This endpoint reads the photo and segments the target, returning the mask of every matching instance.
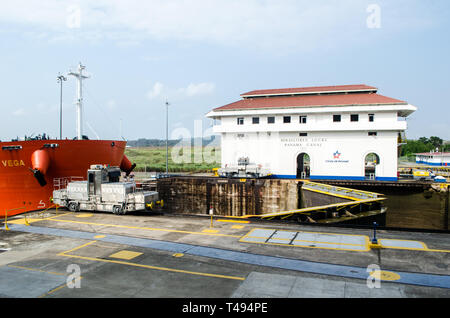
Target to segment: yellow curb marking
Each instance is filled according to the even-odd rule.
[[[380,280],[391,281],[395,281],[400,279],[401,277],[400,275],[394,272],[386,271],[380,270],[382,271],[374,271],[369,275],[375,278]]]

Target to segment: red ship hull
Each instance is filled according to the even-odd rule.
[[[0,216],[11,216],[31,211],[42,210],[52,206],[51,198],[58,179],[74,177],[85,180],[88,168],[94,164],[104,164],[112,166],[121,166],[125,162],[129,162],[124,155],[126,141],[82,140],[30,140],[32,141],[0,142]],[[45,163],[45,169],[41,169],[45,185],[40,184],[33,171],[36,165],[41,166]]]

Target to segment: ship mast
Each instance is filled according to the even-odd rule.
[[[77,80],[77,103],[76,101],[77,107],[77,140],[81,140],[83,136],[82,114],[82,105],[83,101],[82,94],[82,83],[83,79],[86,79],[90,77],[82,74],[82,73],[85,68],[80,62],[78,66],[78,72],[69,72],[68,75],[74,76]]]

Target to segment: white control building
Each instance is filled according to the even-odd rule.
[[[214,132],[221,135],[221,160],[222,168],[236,165],[240,158],[248,158],[251,163],[269,170],[274,177],[283,178],[309,178],[313,180],[361,180],[370,179],[384,181],[397,181],[397,162],[398,150],[407,127],[406,118],[418,108],[406,102],[377,94],[377,88],[365,85],[345,85],[337,86],[258,90],[242,94],[241,100],[215,109],[208,113],[207,117],[214,119]]]

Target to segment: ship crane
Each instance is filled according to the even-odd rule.
[[[89,76],[83,74],[84,69],[85,71],[85,66],[83,66],[80,61],[78,68],[78,72],[74,72],[70,71],[67,75],[74,76],[77,80],[77,103],[76,101],[77,107],[77,139],[80,140],[83,138],[82,111],[83,100],[82,95],[82,81],[89,78]]]

